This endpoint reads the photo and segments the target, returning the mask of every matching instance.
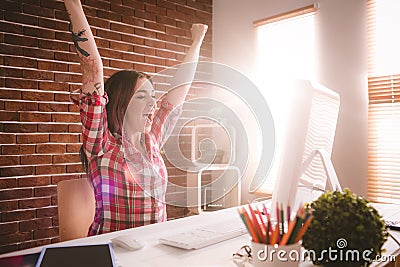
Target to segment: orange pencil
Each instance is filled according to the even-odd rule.
[[[306,220],[303,226],[299,232],[294,242],[297,243],[302,237],[308,228],[313,218],[313,217],[311,214]]]
[[[293,230],[296,223],[297,217],[296,217],[291,220],[293,221],[290,221],[288,228],[288,230],[284,235],[282,238],[282,239],[279,244],[280,245],[286,245],[287,241],[288,241],[291,234]]]
[[[277,243],[279,234],[279,224],[276,224],[275,229],[272,235],[270,244],[273,245]]]
[[[259,242],[265,242],[263,232],[258,221],[254,211],[249,203],[248,206],[253,222],[253,224],[256,233],[259,238]]]
[[[250,231],[250,235],[252,236],[253,241],[259,243],[259,238],[254,228],[254,226],[251,219],[250,218],[246,210],[242,207],[242,213],[247,223],[249,231]]]

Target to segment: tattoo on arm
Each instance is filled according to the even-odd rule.
[[[102,83],[98,82],[94,84],[95,90],[94,89],[94,94],[95,94],[99,95],[101,93],[99,93],[101,88],[101,84]]]
[[[83,56],[88,57],[90,54],[79,46],[78,42],[83,42],[88,41],[88,39],[84,37],[80,37],[84,34],[85,30],[80,30],[76,35],[73,31],[72,33],[72,37],[74,44],[74,45],[78,52],[82,54]]]

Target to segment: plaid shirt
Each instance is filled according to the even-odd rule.
[[[73,101],[80,105],[80,111],[83,128],[83,144],[89,163],[89,178],[95,193],[96,207],[94,220],[88,231],[88,236],[166,221],[166,210],[165,199],[167,180],[167,171],[160,150],[173,129],[180,114],[181,110],[175,108],[164,99],[160,107],[154,116],[151,128],[142,135],[147,155],[143,155],[130,143],[122,140],[121,136],[108,132],[106,106],[108,99],[106,93],[104,96],[80,94],[79,100]]]

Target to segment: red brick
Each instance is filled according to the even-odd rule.
[[[14,155],[29,154],[33,154],[35,151],[35,145],[2,145],[1,148],[1,154],[4,155]]]
[[[34,167],[32,166],[26,166],[24,167],[9,167],[1,168],[0,171],[0,177],[4,177],[17,176],[31,175],[35,173]]]
[[[75,143],[79,142],[79,134],[50,134],[50,142],[59,143]]]
[[[57,21],[53,19],[51,19],[39,18],[38,26],[39,24],[39,26],[53,30],[68,31],[69,29],[69,23],[68,23],[65,21]]]
[[[169,43],[166,43],[166,49],[171,50],[177,52],[185,52],[185,47],[181,45]]]
[[[39,124],[37,128],[37,131],[40,132],[60,132],[68,132],[68,126],[70,125],[64,124]]]
[[[136,9],[135,11],[135,15],[133,15],[137,18],[141,18],[146,20],[155,21],[156,19],[156,14],[149,13],[141,10]]]
[[[18,250],[18,245],[16,244],[12,244],[8,245],[0,246],[0,254],[11,252]]]
[[[100,18],[107,19],[111,21],[121,21],[121,15],[117,13],[103,10],[97,10],[97,16]]]
[[[18,79],[6,78],[6,87],[22,89],[37,89],[38,87],[38,83],[36,80]]]
[[[52,50],[59,51],[68,51],[69,45],[69,44],[65,42],[61,42],[56,40],[51,40],[39,39],[38,47],[40,48]]]
[[[163,58],[175,59],[176,55],[176,53],[164,50],[156,50],[156,56]]]
[[[14,178],[0,178],[0,189],[6,189],[13,188],[17,186],[17,180]]]
[[[127,0],[123,0],[123,4],[124,6],[128,6],[136,9],[139,9],[143,10],[144,8],[144,3],[140,1],[133,1]]]
[[[32,68],[36,68],[37,66],[37,59],[21,57],[17,57],[5,56],[4,59],[4,65],[9,66],[17,67]]]
[[[30,144],[45,143],[49,141],[49,135],[47,134],[22,134],[17,136],[17,143],[22,144]]]
[[[18,243],[26,241],[31,239],[31,235],[32,236],[30,232],[16,232],[18,233],[14,233],[6,235],[0,235],[0,245],[10,244],[14,243]]]
[[[39,219],[35,219],[27,220],[19,222],[19,229],[24,232],[31,231],[36,229],[40,229],[47,228],[52,226],[52,219],[50,218],[41,218]]]
[[[157,15],[160,15],[165,16],[166,14],[166,8],[154,5],[146,4],[145,5],[145,11],[148,12],[153,13]]]
[[[186,19],[186,15],[175,10],[169,9],[167,9],[167,17],[175,18],[177,20],[184,20]]]
[[[23,77],[22,73],[22,69],[13,68],[5,67],[0,67],[0,75],[8,77],[22,78]]]
[[[165,59],[154,57],[145,57],[145,63],[153,64],[157,65],[161,65],[164,66],[165,64]]]
[[[66,73],[55,73],[55,79],[53,79],[57,82],[71,82],[78,83],[82,82],[82,75]]]
[[[160,48],[164,49],[166,45],[165,46],[165,42],[155,40],[151,39],[145,39],[145,45],[148,46],[155,48]]]
[[[33,16],[25,14],[19,12],[17,13],[6,11],[5,10],[4,15],[5,20],[19,23],[33,25],[38,25],[38,18],[35,16]]]
[[[36,124],[32,124],[14,123],[3,123],[4,129],[3,131],[5,132],[12,133],[31,133],[36,132],[38,128]]]
[[[3,212],[15,210],[18,208],[18,204],[17,200],[13,200],[9,201],[0,201],[0,210]]]
[[[75,52],[63,52],[57,51],[59,52],[54,52],[54,59],[61,61],[68,62],[75,62],[79,63],[79,57],[77,53]]]
[[[23,122],[50,122],[51,120],[51,115],[48,113],[41,113],[37,112],[33,113],[29,112],[21,112],[20,115],[20,121]]]
[[[38,37],[48,39],[54,39],[55,37],[55,32],[52,30],[47,29],[43,28],[37,28],[26,26],[25,25],[23,31],[24,35],[29,36]]]
[[[22,155],[21,158],[21,165],[27,165],[44,164],[51,164],[52,162],[52,156],[50,155],[39,155],[35,154],[33,155]]]
[[[55,93],[54,96],[54,100],[57,102],[68,102],[70,101],[70,97],[69,94]]]
[[[38,240],[28,241],[23,243],[19,243],[18,245],[18,249],[21,250],[27,249],[30,248],[42,246],[51,244],[51,239],[40,239],[42,240]]]
[[[72,125],[68,125],[68,132],[71,133],[81,133],[82,131],[82,125],[78,124],[74,124]]]
[[[144,72],[151,75],[151,74],[155,73],[155,67],[153,66],[143,64],[135,63],[134,64],[134,69],[136,69],[136,70]]]
[[[39,111],[48,112],[68,112],[68,104],[49,103],[48,103],[39,103],[39,107],[35,110],[39,109]]]
[[[9,99],[21,99],[21,95],[22,95],[20,90],[15,90],[2,88],[1,90],[0,88],[0,98]]]
[[[12,11],[20,13],[22,10],[22,5],[23,4],[12,1],[4,0],[2,2],[2,9],[10,11]]]
[[[190,46],[192,42],[192,40],[188,38],[184,37],[177,37],[177,43],[180,44]]]
[[[11,156],[9,155],[5,156],[1,155],[0,158],[0,166],[4,166],[19,165],[20,163],[20,157],[18,156]],[[1,179],[0,181],[0,188],[1,186]]]
[[[67,12],[65,11],[61,11],[55,10],[55,18],[63,21],[69,21],[69,17]]]
[[[40,239],[53,237],[58,235],[58,227],[54,227],[54,228],[41,229],[35,230],[33,232],[33,238],[36,239]]]
[[[113,3],[112,5],[111,3],[111,11],[115,12],[116,13],[121,14],[123,16],[134,16],[134,9],[127,6],[123,6],[119,5]]]
[[[114,50],[123,51],[133,52],[133,45],[129,43],[119,42],[110,41],[110,48]]]
[[[23,7],[23,13],[29,14],[36,15],[40,17],[45,17],[54,18],[55,14],[55,10],[38,6],[24,4]]]
[[[144,20],[140,18],[138,18],[131,16],[126,16],[126,15],[122,17],[122,22],[125,23],[129,25],[140,27],[144,27]]]
[[[35,167],[36,171],[35,171],[37,175],[52,174],[65,173],[66,171],[66,166],[64,165],[40,165],[42,166],[37,166]],[[37,189],[36,187],[35,190]]]
[[[52,93],[47,92],[29,91],[23,91],[22,94],[22,98],[23,100],[38,101],[53,101],[54,99],[54,94]]]
[[[143,36],[147,38],[156,38],[156,33],[155,31],[151,31],[144,29],[139,28],[135,28],[135,34],[140,35],[138,36]]]
[[[68,91],[68,84],[63,82],[62,83],[54,82],[43,81],[39,81],[39,89],[41,90],[58,91]]]
[[[28,57],[32,57],[40,59],[54,59],[55,55],[55,52],[48,50],[36,48],[23,47],[23,55]]]
[[[157,39],[159,40],[175,43],[176,41],[176,37],[172,35],[161,33],[157,33]]]
[[[28,187],[43,186],[50,185],[51,176],[38,176],[36,175],[34,176],[23,178],[19,178],[17,179],[18,183],[18,187]]]
[[[38,69],[41,70],[58,71],[68,71],[68,64],[59,62],[49,61],[42,61],[42,60],[38,62]],[[53,77],[50,78],[53,79]]]
[[[170,2],[163,0],[157,0],[157,6],[166,8],[170,9],[174,9],[172,10],[176,9],[176,5]]]
[[[56,32],[55,33],[55,39],[59,41],[71,42],[72,41],[72,37],[70,32],[62,32],[58,31]],[[93,32],[94,36],[96,35]]]
[[[23,30],[22,26],[18,24],[5,22],[6,21],[1,21],[0,24],[0,31],[3,32],[19,34],[22,34]]]
[[[110,67],[121,69],[132,69],[133,67],[133,66],[132,62],[127,61],[111,60],[110,63]]]
[[[80,175],[72,174],[67,174],[65,175],[53,175],[51,179],[52,180],[51,182],[52,184],[56,184],[61,181],[74,179],[78,179],[81,178]]]
[[[23,54],[23,48],[19,46],[15,45],[6,44],[2,43],[0,43],[0,53],[6,54],[9,55],[13,55],[22,56]]]
[[[150,48],[141,46],[134,46],[134,52],[145,55],[156,55],[156,50],[154,48]]]
[[[54,155],[53,158],[53,162],[54,164],[69,163],[73,163],[80,162],[80,158],[79,154],[66,154],[62,155]],[[68,168],[69,164],[67,167]]]
[[[36,147],[36,153],[45,154],[64,153],[65,153],[66,149],[66,145],[62,144],[37,144]]]
[[[18,232],[18,223],[16,222],[10,222],[8,223],[0,223],[0,236],[3,235],[9,234],[13,233]]]
[[[76,73],[80,73],[82,72],[81,67],[79,64],[68,64],[68,72]]]
[[[36,210],[36,217],[39,218],[48,217],[57,216],[58,211],[57,208],[58,207],[47,207],[43,208],[40,208]]]
[[[0,144],[12,144],[16,143],[16,136],[15,134],[1,133],[0,134]]]
[[[38,43],[38,40],[35,38],[24,36],[20,36],[9,34],[5,34],[4,37],[4,42],[10,44],[18,45],[23,44],[26,46],[35,47],[37,47]]]
[[[5,103],[5,109],[11,111],[37,111],[38,109],[38,104],[34,102],[30,102],[8,101],[6,102]]]
[[[165,16],[157,16],[156,21],[158,23],[165,26],[165,25],[176,26],[176,21],[173,17]]]
[[[14,188],[12,189],[4,190],[0,191],[0,200],[10,200],[17,199],[28,198],[33,196],[33,192],[31,188],[27,188],[21,189]],[[2,169],[0,170],[1,172],[2,170]]]
[[[3,121],[19,121],[19,116],[18,112],[14,111],[1,111],[0,109],[0,120]]]
[[[144,62],[145,58],[143,55],[141,55],[134,53],[123,53],[122,55],[122,59],[127,60],[133,62]]]
[[[113,40],[116,41],[120,41],[121,39],[121,33],[113,31],[108,30],[98,29],[97,32],[97,36],[100,37],[107,39]]]
[[[51,198],[49,197],[42,197],[40,198],[31,198],[27,199],[19,200],[19,207],[20,209],[35,208],[50,206],[51,204]]]
[[[83,173],[84,171],[83,167],[81,163],[77,163],[79,164],[73,164],[67,165],[67,173]]]
[[[67,151],[65,152],[70,153],[74,153],[79,152],[81,145],[82,144],[67,144]]]

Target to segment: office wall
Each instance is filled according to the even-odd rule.
[[[0,191],[0,253],[58,242],[58,226],[56,184],[62,180],[84,177],[78,154],[81,141],[78,108],[69,102],[69,92],[79,87],[82,78],[77,56],[71,40],[68,19],[63,2],[58,0],[2,0],[0,8]],[[152,74],[172,65],[179,63],[191,42],[190,37],[190,28],[193,23],[206,23],[212,27],[212,0],[160,0],[124,1],[82,0],[83,5],[97,42],[107,76],[120,69],[132,68]],[[178,184],[186,184],[186,174],[166,162],[171,182]],[[211,32],[206,37],[201,53],[202,59],[209,59],[211,55]],[[186,215],[186,209],[168,206],[169,219]],[[169,190],[167,195],[176,198],[185,197],[185,193]]]
[[[366,20],[366,0],[360,0],[318,0],[319,6],[317,17],[317,48],[318,81],[325,86],[339,93],[341,98],[341,105],[332,157],[339,179],[343,187],[347,187],[359,194],[366,195],[367,181],[367,79]],[[252,0],[248,1],[232,0],[216,0],[213,7],[213,60],[234,67],[255,81],[256,45],[256,36],[252,21],[264,18],[312,4],[314,1],[285,0],[281,1],[269,0]],[[244,189],[242,198],[245,202],[250,198],[254,198]],[[257,158],[249,164],[257,164]]]

